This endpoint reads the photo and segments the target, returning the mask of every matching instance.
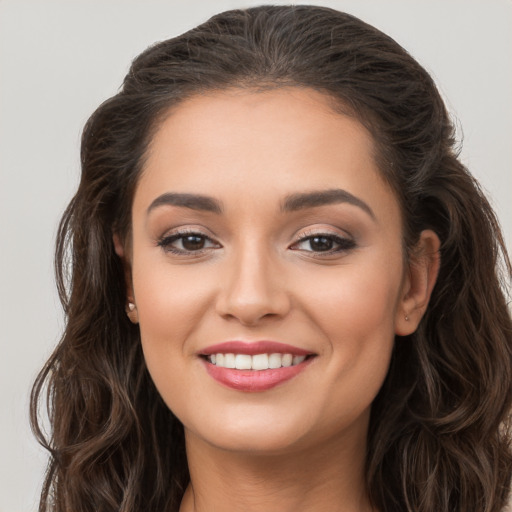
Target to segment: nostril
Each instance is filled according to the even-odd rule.
[[[265,320],[273,320],[283,318],[287,314],[290,309],[290,302],[283,291],[279,292],[268,293],[258,292],[254,290],[252,295],[249,299],[247,292],[244,296],[235,293],[227,294],[223,297],[219,298],[216,309],[219,315],[228,320],[236,320],[245,326],[254,326]]]

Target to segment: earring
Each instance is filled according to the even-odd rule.
[[[127,304],[126,309],[126,313],[131,322],[135,324],[138,324],[138,315],[136,309],[136,305],[132,302],[130,300]]]
[[[409,316],[406,315],[405,317],[405,321],[409,321]]]

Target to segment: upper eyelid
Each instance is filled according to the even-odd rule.
[[[331,229],[321,228],[313,229],[307,230],[302,233],[298,236],[297,240],[300,240],[314,236],[331,236],[335,237],[340,238],[355,240],[355,238],[352,234],[345,230],[339,230],[343,232],[338,232]]]
[[[187,228],[183,229],[179,229],[173,232],[168,233],[161,236],[158,240],[163,240],[167,238],[177,237],[189,235],[197,235],[202,236],[209,239],[213,241],[215,239],[212,235],[205,233],[200,230],[192,228],[190,229]],[[355,238],[348,233],[342,234],[335,232],[327,230],[311,230],[303,233],[294,240],[298,241],[314,236],[331,236],[341,238]]]
[[[206,238],[214,240],[216,237],[216,235],[202,227],[178,227],[166,230],[162,235],[157,237],[158,240],[164,240],[164,239],[176,236],[184,236],[194,234],[202,236]]]

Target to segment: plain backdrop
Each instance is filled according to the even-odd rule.
[[[287,2],[259,2],[239,0],[181,0],[177,1],[83,0],[0,0],[0,392],[0,512],[35,512],[46,456],[33,439],[28,424],[28,399],[31,382],[58,339],[63,326],[63,319],[53,283],[52,255],[57,223],[77,184],[79,172],[79,139],[83,123],[99,103],[117,91],[133,57],[151,43],[177,35],[222,10],[266,3],[282,4]],[[501,221],[510,249],[512,240],[512,1],[508,0],[394,0],[324,0],[320,2],[311,0],[305,3],[329,6],[355,14],[386,32],[411,52],[434,76],[464,139],[462,158],[486,189]]]

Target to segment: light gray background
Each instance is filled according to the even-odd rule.
[[[31,383],[59,336],[63,322],[53,283],[52,256],[57,222],[78,181],[79,139],[82,127],[88,116],[100,102],[116,92],[132,58],[151,43],[176,35],[222,10],[266,3],[282,4],[287,2],[259,2],[239,0],[190,0],[168,1],[74,0],[46,1],[0,0],[0,337],[0,512],[34,512],[46,457],[33,440],[28,425],[28,396]],[[306,3],[330,6],[353,13],[388,33],[404,46],[434,75],[451,111],[464,131],[463,159],[488,192],[500,218],[510,248],[512,240],[512,29],[512,0],[473,1],[469,0],[337,0],[310,1]]]

